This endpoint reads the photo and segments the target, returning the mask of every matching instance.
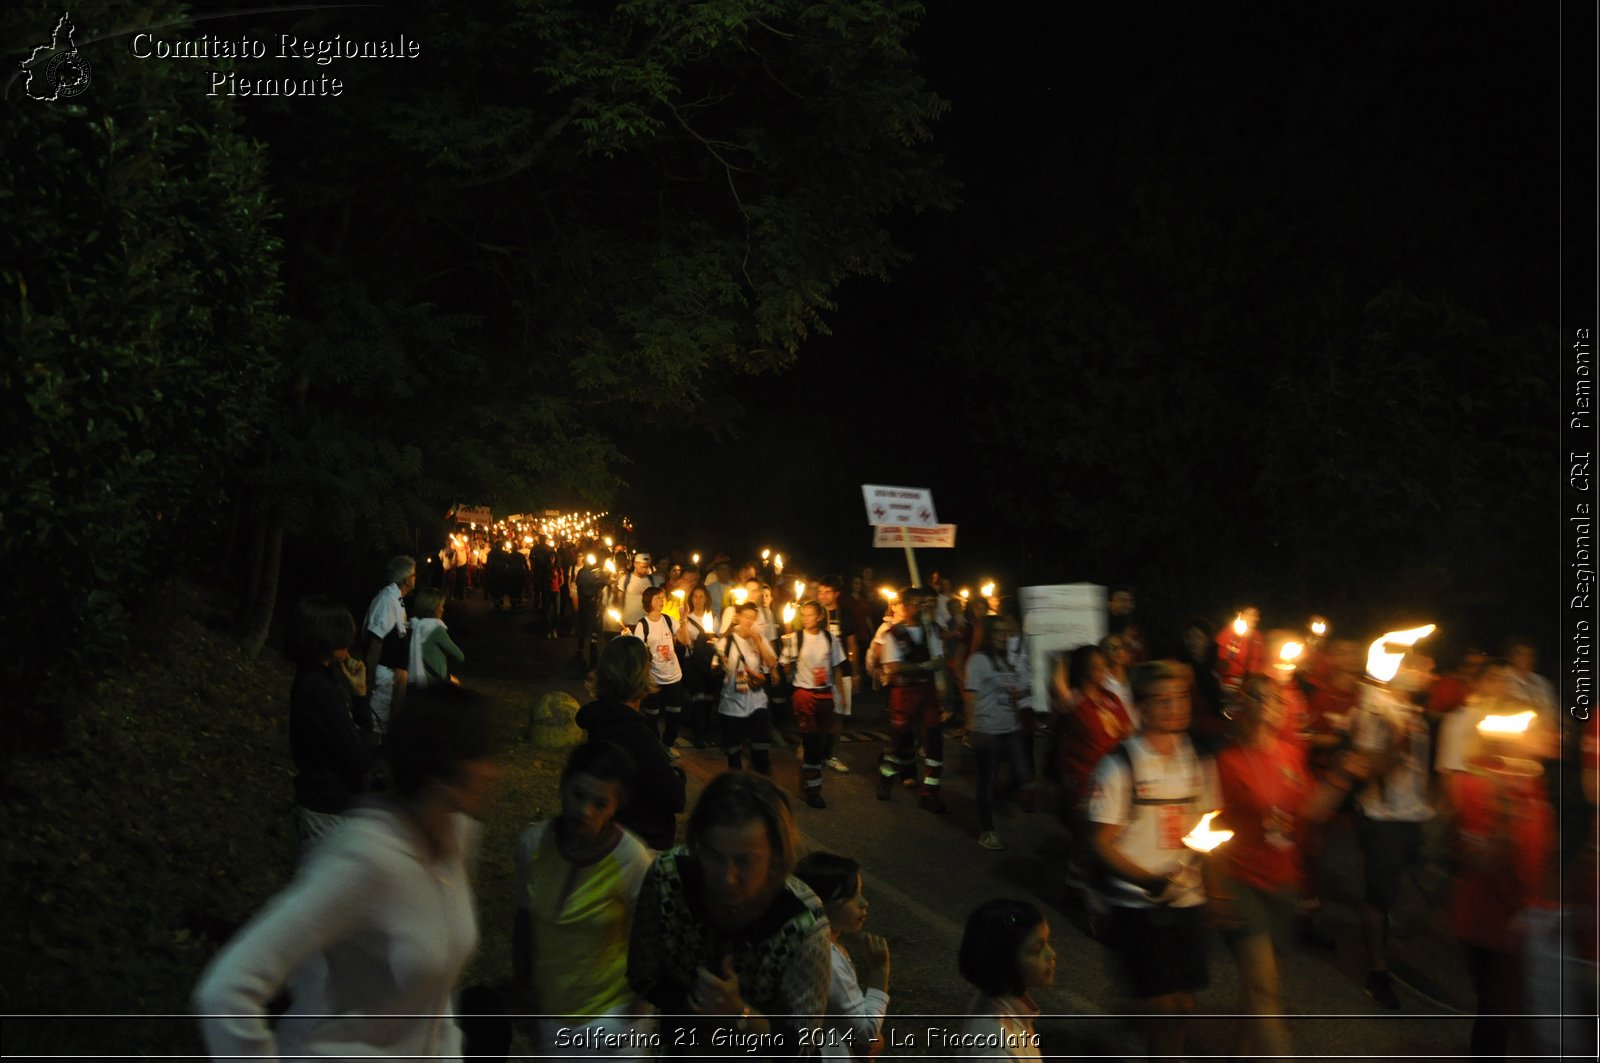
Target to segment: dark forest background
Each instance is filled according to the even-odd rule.
[[[1253,599],[1283,622],[1317,609],[1345,629],[1422,617],[1484,642],[1521,627],[1555,650],[1559,259],[1557,6],[1508,4],[1098,5],[505,0],[493,3],[260,14],[196,21],[177,3],[112,3],[72,11],[94,84],[75,100],[39,104],[9,84],[5,112],[0,499],[7,747],[51,739],[71,691],[118,660],[131,634],[157,625],[175,578],[199,578],[231,594],[246,648],[269,639],[280,602],[327,588],[360,607],[392,552],[433,549],[452,503],[627,511],[644,543],[743,552],[774,541],[810,570],[873,561],[859,499],[862,481],[929,486],[962,548],[925,564],[1022,582],[1134,583],[1156,626]],[[131,32],[167,23],[163,36],[414,38],[417,61],[207,63],[133,59]],[[208,98],[211,66],[247,77],[341,76],[342,98]],[[46,39],[60,11],[22,2],[0,16],[12,52]]]

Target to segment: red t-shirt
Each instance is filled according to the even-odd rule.
[[[1225,686],[1237,684],[1246,676],[1264,672],[1266,651],[1264,639],[1260,632],[1253,629],[1243,636],[1238,635],[1230,625],[1221,629],[1216,638],[1217,650],[1216,673],[1219,679]]]
[[[1134,733],[1131,719],[1119,698],[1108,691],[1095,689],[1085,692],[1061,713],[1061,729],[1057,749],[1057,766],[1066,792],[1075,799],[1083,796],[1089,780],[1100,761],[1111,749]]]
[[[1542,778],[1509,777],[1471,771],[1460,773],[1454,784],[1458,807],[1456,843],[1460,852],[1446,918],[1451,932],[1467,943],[1499,951],[1510,951],[1515,943],[1510,933],[1511,919],[1538,899],[1553,839],[1553,818]]]
[[[1446,675],[1438,678],[1431,687],[1428,705],[1428,710],[1437,713],[1451,712],[1463,705],[1471,692],[1471,688],[1461,680],[1453,676]]]
[[[1304,877],[1297,837],[1300,812],[1312,787],[1303,750],[1299,746],[1276,735],[1267,748],[1235,746],[1222,750],[1216,758],[1223,806],[1216,826],[1234,830],[1236,835],[1217,850],[1231,877],[1258,888],[1273,891],[1302,888]]]

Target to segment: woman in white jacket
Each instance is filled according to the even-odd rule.
[[[345,822],[307,854],[293,882],[268,903],[221,951],[204,973],[192,997],[209,1053],[215,1058],[386,1056],[461,1057],[461,1032],[454,1019],[451,995],[477,944],[477,923],[468,868],[480,828],[470,817],[481,812],[500,770],[493,757],[488,703],[482,697],[449,685],[414,691],[397,714],[385,745],[393,776],[393,789],[351,809]],[[293,1001],[274,1029],[267,1023],[267,1004],[287,988]]]

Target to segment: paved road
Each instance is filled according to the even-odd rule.
[[[863,698],[839,748],[850,774],[829,773],[824,782],[829,808],[816,810],[797,802],[797,815],[807,846],[848,854],[862,863],[871,913],[868,927],[888,937],[893,951],[891,1024],[901,1042],[885,1053],[894,1058],[949,1058],[950,1053],[928,1043],[928,1029],[959,1024],[939,1017],[964,1012],[971,993],[954,968],[965,913],[987,899],[1003,895],[1031,899],[1047,911],[1059,953],[1057,985],[1039,998],[1052,1017],[1040,1022],[1046,1052],[1119,1058],[1134,1050],[1124,1013],[1128,1009],[1109,951],[1091,937],[1064,887],[1065,835],[1054,815],[1003,808],[997,827],[1008,848],[991,852],[976,845],[975,765],[955,741],[948,746],[945,816],[918,809],[913,790],[897,791],[887,804],[875,799],[872,774],[886,724],[883,698]],[[1354,903],[1359,896],[1358,864],[1348,831],[1337,831],[1331,843],[1326,922],[1339,944],[1333,953],[1289,947],[1280,952],[1285,1005],[1292,1014],[1296,1053],[1319,1058],[1425,1058],[1466,1052],[1471,995],[1460,951],[1437,924],[1439,901],[1412,884],[1397,914],[1394,958],[1403,1010],[1394,1014],[1378,1008],[1360,989],[1364,969]],[[565,690],[583,700],[582,683],[566,672],[574,641],[542,639],[525,612],[497,613],[481,602],[454,607],[451,627],[469,657],[468,681],[491,691],[503,684]],[[1233,967],[1219,939],[1210,953],[1211,987],[1199,996],[1202,1016],[1193,1023],[1189,1047],[1193,1056],[1228,1056],[1236,984]],[[693,796],[725,764],[719,753],[683,749]],[[798,765],[791,749],[775,752],[773,778],[797,793]]]

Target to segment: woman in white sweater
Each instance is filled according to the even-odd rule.
[[[471,817],[481,812],[500,770],[493,757],[488,704],[479,696],[448,685],[413,691],[393,721],[385,749],[393,772],[393,789],[350,810],[346,821],[306,855],[293,882],[273,899],[224,947],[202,976],[193,998],[208,1051],[217,1059],[380,1055],[460,1057],[463,1045],[450,1000],[459,975],[476,949],[477,925],[468,868],[480,827]],[[286,988],[292,1001],[274,1028],[267,1023],[267,1004]]]

